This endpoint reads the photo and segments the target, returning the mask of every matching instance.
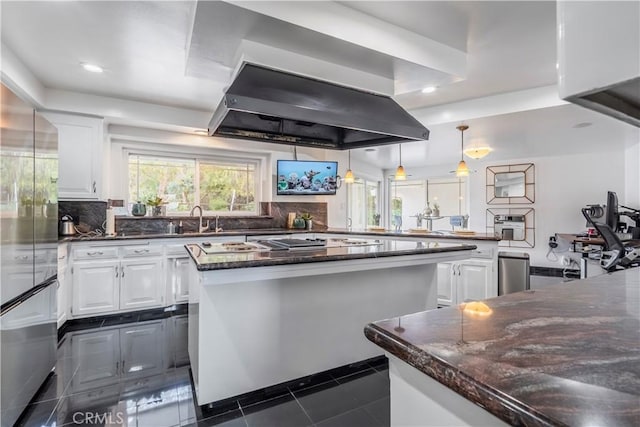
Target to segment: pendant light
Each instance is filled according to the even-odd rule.
[[[345,174],[344,181],[347,184],[353,184],[355,180],[355,178],[350,166],[350,149],[348,152],[348,169]]]
[[[399,165],[396,170],[395,176],[395,180],[398,181],[402,181],[406,180],[407,176],[403,166],[402,165],[402,155],[401,144],[399,144]]]
[[[491,152],[494,151],[489,147],[472,147],[464,150],[464,154],[469,157],[476,160],[483,158]]]
[[[463,157],[464,155],[463,147],[464,141],[464,131],[470,127],[466,125],[461,125],[456,127],[461,133],[461,159],[456,170],[456,176],[461,177],[465,177],[469,175],[469,170]]]

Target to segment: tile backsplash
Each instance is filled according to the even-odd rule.
[[[106,220],[106,214],[107,202],[101,201],[59,201],[58,206],[58,218],[61,218],[65,215],[69,215],[74,218],[74,222],[80,231],[85,232],[96,230],[103,230],[103,225]]]
[[[321,202],[260,202],[260,216],[219,216],[218,226],[225,230],[252,229],[286,228],[287,217],[290,212],[294,212],[298,214],[307,213],[311,214],[313,218],[313,230],[323,230],[327,228],[327,203]],[[170,221],[177,225],[182,220],[184,232],[193,232],[198,230],[199,222],[198,217],[178,216],[150,217],[116,216],[116,233],[128,235],[147,234],[158,234],[166,232]],[[60,201],[58,205],[59,219],[64,215],[71,215],[80,230],[86,232],[98,229],[103,230],[103,225],[106,220],[106,214],[107,202],[99,201]],[[210,229],[215,229],[215,216],[204,216],[204,221],[209,220]]]

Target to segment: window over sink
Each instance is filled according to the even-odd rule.
[[[164,201],[167,215],[187,215],[195,205],[201,205],[205,214],[240,214],[255,215],[258,210],[258,185],[259,161],[252,159],[211,158],[194,156],[184,157],[138,152],[128,152],[128,199],[129,205],[138,201],[144,202],[157,196]]]

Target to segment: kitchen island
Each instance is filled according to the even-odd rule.
[[[475,304],[419,313],[371,323],[365,329],[365,336],[385,350],[390,362],[391,402],[391,425],[443,425],[612,426],[640,426],[640,269],[636,268],[534,291],[527,291],[485,300],[483,306]]]
[[[380,355],[383,351],[366,340],[361,329],[372,320],[436,308],[437,292],[437,263],[468,258],[476,246],[423,241],[417,242],[389,240],[365,242],[358,240],[356,245],[344,241],[321,247],[286,250],[260,250],[221,252],[198,245],[185,245],[193,261],[189,281],[189,352],[195,387],[199,406],[218,401]]]

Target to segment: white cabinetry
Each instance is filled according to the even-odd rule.
[[[68,266],[69,262],[69,243],[64,243],[59,245],[58,244],[57,270],[58,277],[57,302],[57,324],[59,328],[67,319],[69,305],[68,296],[70,292],[70,287],[69,280],[70,278]]]
[[[103,151],[103,118],[64,114],[48,113],[44,115],[58,128],[58,143],[59,165],[58,190],[60,200],[73,199],[99,199],[101,191],[101,174]]]
[[[470,259],[465,261],[441,263],[438,264],[438,304],[447,306],[463,302],[486,299],[495,296],[493,289],[495,280],[494,261],[489,259]]]
[[[72,302],[71,313],[73,317],[81,317],[90,315],[111,313],[164,306],[165,283],[163,269],[162,245],[152,245],[148,243],[125,247],[109,246],[102,247],[86,246],[73,249],[72,284]]]
[[[213,243],[220,242],[241,242],[247,239],[243,234],[242,236],[211,236],[196,238],[173,239],[166,243],[165,249],[167,289],[166,301],[166,305],[188,303],[189,295],[189,274],[190,264],[193,262],[185,249],[184,245],[190,243],[196,243],[209,242]]]
[[[439,263],[437,269],[437,288],[438,305],[453,305],[456,300],[456,290],[455,281],[453,278],[453,267],[454,263],[449,262],[445,263]]]
[[[74,263],[72,270],[72,304],[71,313],[74,317],[118,311],[119,307],[119,300],[120,286],[119,274],[120,264],[119,260],[98,260],[94,261],[84,261]]]
[[[164,301],[163,291],[164,287],[158,285],[164,281],[162,273],[162,258],[158,257],[151,257],[134,260],[124,260],[121,264],[121,280],[120,309],[129,310],[158,306],[162,305]]]
[[[489,260],[478,260],[472,259],[458,263],[457,274],[457,302],[463,302],[487,299],[492,296],[489,289],[494,277],[493,270],[493,263]]]

